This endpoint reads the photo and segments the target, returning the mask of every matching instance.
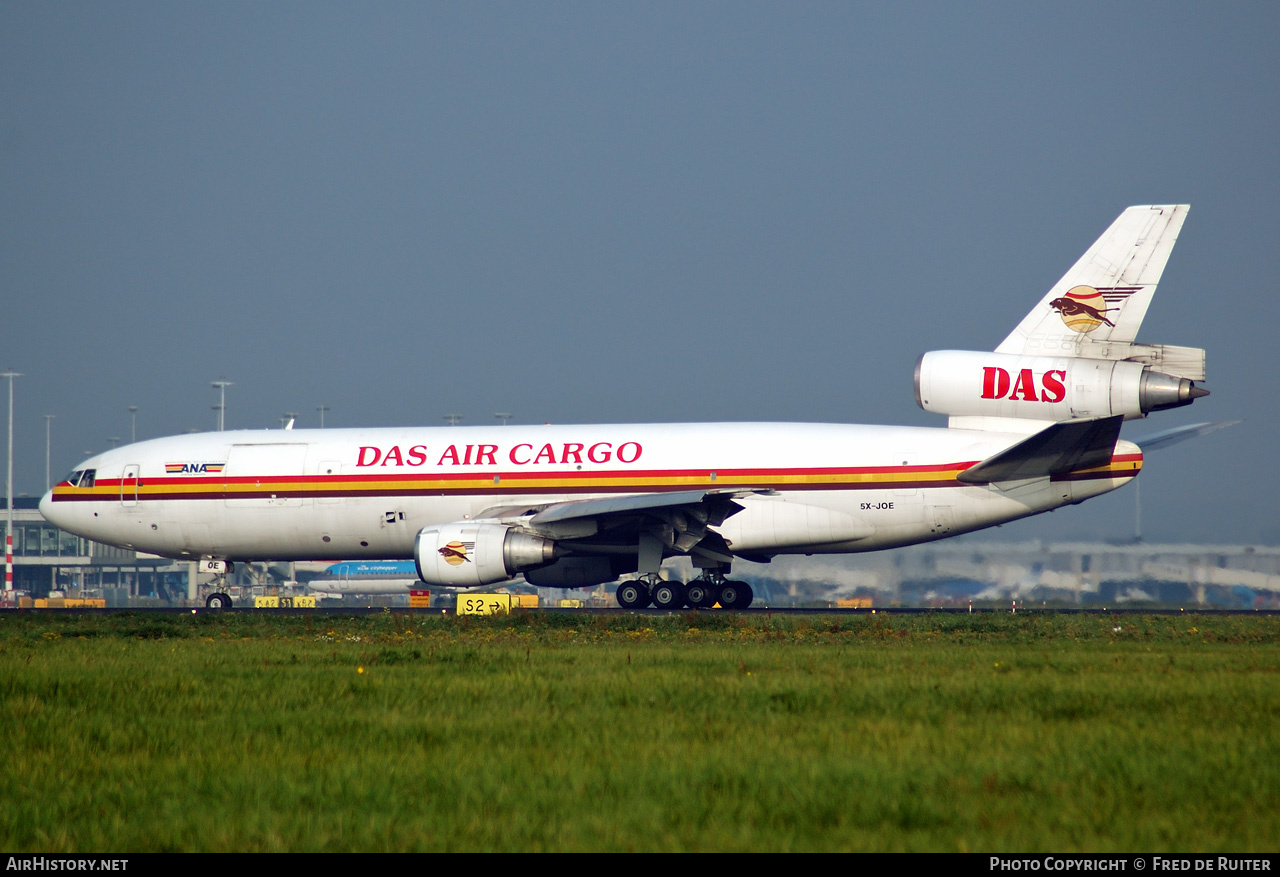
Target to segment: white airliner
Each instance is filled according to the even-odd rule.
[[[90,457],[42,499],[41,511],[55,525],[92,540],[175,558],[245,561],[415,559],[420,578],[430,586],[463,590],[519,577],[537,586],[584,587],[625,578],[616,594],[622,607],[747,607],[753,598],[748,584],[727,578],[735,557],[763,562],[778,554],[863,552],[940,539],[1073,504],[1118,488],[1137,476],[1144,459],[1139,445],[1119,439],[1121,422],[1203,397],[1204,350],[1134,341],[1188,210],[1185,204],[1129,207],[993,352],[937,351],[922,355],[915,372],[916,400],[924,410],[950,416],[947,428],[771,423],[457,427],[214,432],[144,441]],[[662,561],[686,555],[701,575],[687,586],[660,578]],[[209,606],[231,606],[221,591],[208,597]]]
[[[331,565],[320,575],[307,582],[309,592],[345,596],[363,596],[397,594],[404,594],[416,589],[422,589],[425,585],[419,578],[415,563],[411,561],[345,561]]]

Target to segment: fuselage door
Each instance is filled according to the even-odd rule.
[[[133,507],[137,505],[140,468],[139,464],[126,464],[121,480],[121,502],[124,507]]]

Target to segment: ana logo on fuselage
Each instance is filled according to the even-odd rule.
[[[225,467],[225,463],[165,463],[166,474],[220,474]]]

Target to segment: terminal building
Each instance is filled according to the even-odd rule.
[[[836,605],[843,601],[872,606],[961,607],[969,604],[1037,607],[1088,608],[1155,606],[1248,609],[1280,609],[1280,546],[1027,541],[1023,542],[984,541],[977,533],[941,541],[868,554],[776,558],[768,565],[734,567],[756,587],[764,584],[771,593],[825,599]]]

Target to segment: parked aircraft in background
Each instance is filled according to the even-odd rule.
[[[748,607],[753,597],[748,584],[728,578],[735,558],[764,562],[778,554],[862,552],[939,539],[1044,512],[1116,489],[1137,476],[1144,460],[1139,446],[1119,438],[1121,423],[1204,396],[1204,350],[1136,342],[1135,337],[1189,208],[1177,205],[1129,207],[993,352],[935,351],[920,357],[914,377],[918,405],[949,417],[948,428],[764,423],[360,429],[217,432],[151,440],[108,451],[87,460],[42,499],[41,510],[57,526],[90,539],[171,557],[229,560],[414,559],[419,577],[429,586],[462,589],[494,584],[520,575],[536,586],[585,587],[624,578],[616,594],[623,607]],[[663,559],[687,555],[701,575],[686,586],[659,577]],[[208,605],[230,606],[229,596],[216,592]]]
[[[322,574],[310,580],[307,584],[309,591],[327,594],[344,595],[372,595],[405,594],[412,590],[422,589],[426,585],[419,578],[414,561],[383,561],[346,561],[329,566]]]

